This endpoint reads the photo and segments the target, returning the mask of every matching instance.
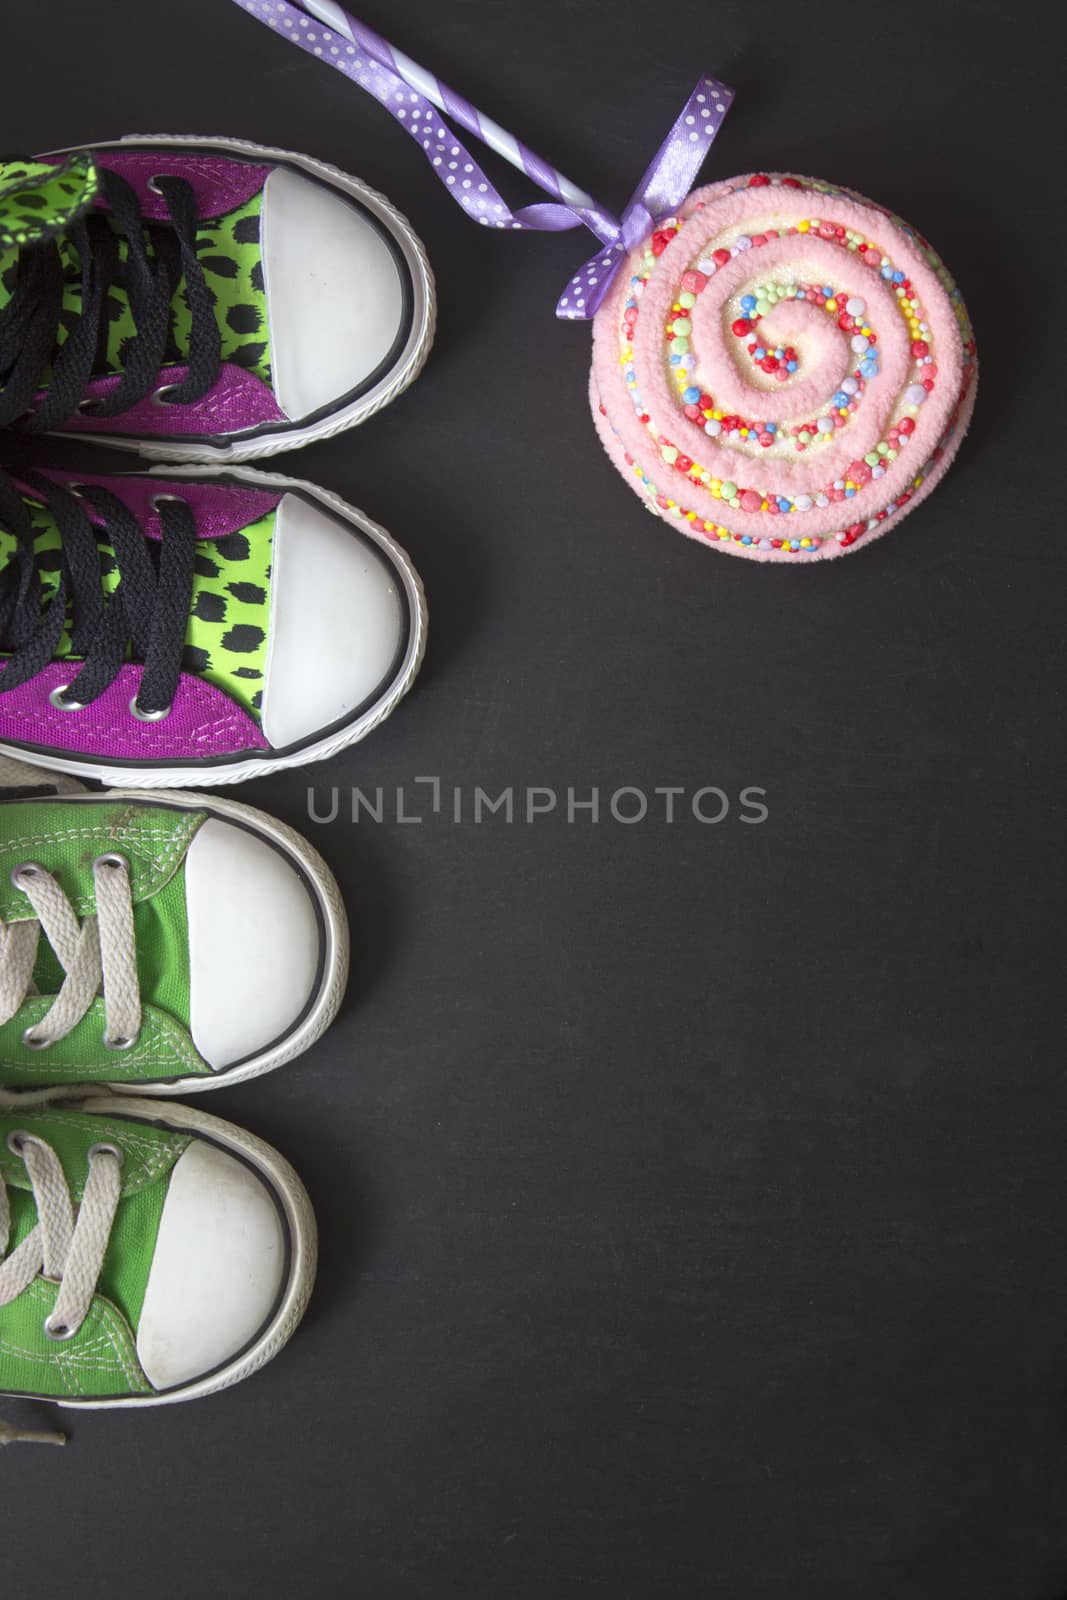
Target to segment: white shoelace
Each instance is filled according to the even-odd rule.
[[[46,1177],[39,1193],[28,1161],[27,1170],[33,1182],[39,1220],[36,1229],[10,1257],[4,1260],[10,1229],[10,1207],[6,1187],[0,1177],[0,1305],[21,1291],[46,1264],[62,1258],[61,1290],[50,1319],[57,1329],[68,1326],[75,1333],[91,1303],[118,1201],[109,1167],[117,1175],[119,1163],[109,1145],[90,1150],[90,1173],[76,1223],[67,1186],[54,1152],[44,1141],[32,1140],[41,1157],[31,1156]],[[105,989],[105,1024],[109,1037],[134,1039],[140,1027],[141,1007],[137,980],[128,870],[108,872],[109,886],[96,890],[99,926],[95,932],[99,972],[92,984],[93,961],[80,968],[57,1019],[58,997],[49,1012],[31,1032],[41,1039],[45,1021],[52,1038],[64,1036],[55,1027],[74,1011],[68,1032],[85,1012],[102,983]],[[39,922],[13,925],[26,930],[16,934],[14,959],[7,953],[10,928],[0,923],[0,1013],[4,1020],[17,1011],[30,991],[39,931],[43,929],[69,975],[71,970],[32,897],[28,895]],[[0,755],[0,788],[52,791],[57,794],[84,794],[84,786],[76,780]],[[34,887],[43,891],[50,916],[58,902],[42,881],[46,877],[67,905],[57,912],[74,963],[71,935],[80,942],[84,931],[55,881],[45,872],[40,879],[31,874]],[[60,1431],[17,1427],[0,1418],[0,1446],[20,1442],[65,1446],[67,1437]],[[0,1106],[29,1105],[65,1098],[76,1090],[55,1088],[0,1095]],[[109,912],[111,889],[126,898],[114,919]],[[40,1266],[30,1271],[30,1262],[40,1254]],[[106,1170],[94,1179],[93,1168]]]
[[[39,791],[46,790],[59,795],[82,794],[87,793],[87,786],[72,776],[55,772],[6,755],[0,755],[0,787],[13,790],[26,789]]]
[[[140,1031],[142,1011],[137,968],[129,865],[123,856],[107,852],[93,861],[96,912],[79,925],[73,906],[54,876],[35,862],[22,862],[11,871],[12,882],[27,897],[36,919],[0,924],[0,1024],[10,1020],[34,991],[33,974],[42,930],[64,969],[64,981],[50,1008],[21,1038],[27,1049],[44,1049],[69,1034],[86,1013],[99,993],[103,995],[105,1016],[104,1045],[117,1051],[132,1047]]]
[[[46,1337],[62,1343],[76,1335],[91,1308],[121,1194],[122,1153],[112,1144],[95,1144],[88,1152],[89,1171],[76,1217],[67,1181],[56,1151],[38,1135],[17,1130],[8,1135],[7,1145],[23,1162],[32,1188],[38,1219],[36,1226],[9,1255],[10,1203],[6,1184],[0,1176],[0,1308],[9,1304],[40,1275],[59,1286],[52,1312],[43,1320]],[[0,1421],[0,1445],[13,1442],[65,1443],[62,1433],[19,1429]]]

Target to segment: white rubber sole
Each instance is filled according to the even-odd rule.
[[[347,919],[339,887],[324,859],[301,834],[270,815],[241,802],[188,791],[154,791],[151,795],[126,787],[102,796],[94,793],[64,794],[63,802],[95,804],[114,801],[170,803],[180,810],[203,809],[211,815],[246,826],[280,849],[307,882],[319,910],[323,932],[322,975],[317,994],[297,1027],[276,1045],[229,1069],[223,1068],[204,1077],[182,1077],[151,1084],[118,1080],[103,1086],[116,1094],[141,1097],[187,1096],[227,1087],[270,1073],[305,1052],[329,1028],[337,1014],[347,986],[350,944]]]
[[[153,767],[114,766],[59,752],[37,752],[0,742],[0,754],[55,771],[96,780],[112,788],[183,789],[190,784],[229,785],[319,761],[361,740],[387,718],[412,685],[425,654],[428,620],[423,585],[408,555],[386,530],[335,494],[303,480],[255,469],[237,467],[225,469],[225,477],[259,488],[277,488],[298,491],[316,498],[337,516],[355,525],[379,547],[402,585],[411,618],[411,628],[404,656],[386,692],[355,721],[296,751],[272,757],[269,753],[248,760]],[[210,479],[219,475],[217,467],[202,463],[195,466],[160,464],[131,476]]]
[[[309,1197],[295,1170],[274,1148],[235,1125],[182,1104],[167,1102],[148,1107],[143,1100],[95,1093],[76,1103],[81,1110],[161,1122],[169,1127],[205,1137],[244,1160],[264,1180],[273,1193],[285,1219],[290,1245],[289,1271],[285,1287],[270,1320],[250,1346],[222,1368],[199,1379],[162,1393],[115,1398],[75,1400],[54,1396],[26,1396],[74,1409],[118,1409],[174,1404],[215,1393],[242,1381],[270,1361],[290,1339],[304,1314],[313,1287],[317,1261],[317,1228]]]
[[[352,175],[318,159],[275,147],[223,137],[148,134],[91,144],[90,148],[101,150],[131,146],[211,146],[242,158],[285,163],[304,170],[342,192],[353,196],[378,219],[398,247],[409,271],[414,302],[411,330],[395,363],[372,388],[336,412],[304,424],[297,420],[289,427],[245,438],[238,437],[223,445],[200,442],[70,431],[59,436],[94,441],[160,461],[224,464],[258,459],[302,446],[359,425],[395,399],[420,374],[432,346],[436,323],[436,290],[425,249],[410,223],[385,197]]]

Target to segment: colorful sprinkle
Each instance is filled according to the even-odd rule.
[[[900,229],[930,263],[953,307],[966,350],[961,402],[974,379],[974,342],[958,292],[927,243],[897,220],[863,202],[873,230],[889,230],[878,242],[834,221],[832,201],[846,192],[805,180],[770,178],[740,181],[740,187],[806,189],[824,204],[789,228],[777,224],[704,244],[674,280],[673,302],[660,335],[677,400],[677,422],[649,412],[637,387],[634,350],[644,337],[640,301],[665,249],[705,207],[703,199],[655,230],[630,281],[620,319],[620,368],[640,425],[653,437],[666,482],[655,485],[641,465],[628,458],[656,509],[706,538],[780,555],[817,556],[826,539],[809,535],[775,538],[700,515],[699,501],[720,505],[732,517],[773,517],[776,523],[841,504],[855,519],[829,537],[831,547],[850,545],[906,507],[950,441],[957,424],[959,405],[925,462],[905,482],[888,504],[878,500],[866,516],[854,517],[912,440],[916,413],[936,390],[938,379],[930,323],[915,284],[885,250]],[[800,352],[782,340],[758,335],[778,305],[796,300],[814,307],[841,340],[852,368],[813,415],[783,422],[774,418],[775,399],[805,367]],[[722,307],[737,345],[730,346],[743,387],[762,398],[748,416],[729,410],[701,385],[700,344],[712,324],[692,321],[695,304],[724,265],[750,253],[752,269],[743,288]],[[872,299],[843,289],[832,266],[824,280],[808,283],[782,271],[760,271],[758,258],[767,244],[790,233],[810,234],[830,267],[829,251],[842,250],[842,275],[855,277],[862,263],[879,277]],[[898,401],[873,440],[860,419],[868,416],[867,385],[879,377],[882,349],[897,351],[902,328],[911,369]],[[781,492],[773,483],[791,459],[810,473],[832,442],[838,477],[809,492]],[[839,440],[864,440],[852,460],[835,452]],[[732,477],[721,476],[726,462],[737,469]],[[879,379],[879,414],[886,397]]]

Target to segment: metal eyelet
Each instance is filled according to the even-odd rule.
[[[12,1129],[6,1134],[5,1143],[8,1150],[15,1155],[21,1156],[26,1142],[33,1142],[33,1135],[22,1129]]]
[[[55,687],[49,694],[48,698],[51,705],[58,710],[71,712],[85,709],[85,704],[65,698],[65,692],[71,685],[66,684]]]
[[[129,711],[135,719],[144,722],[158,722],[170,715],[171,705],[160,710],[150,711],[142,710],[138,705],[136,695],[129,703]]]
[[[90,1162],[96,1155],[109,1155],[115,1158],[121,1167],[125,1158],[124,1153],[118,1146],[109,1142],[100,1142],[92,1144],[87,1153],[87,1158]]]
[[[19,878],[25,876],[34,877],[44,871],[39,865],[31,860],[16,864],[10,871],[10,881],[17,890],[23,888]]]
[[[136,1038],[128,1036],[119,1036],[112,1038],[105,1034],[102,1038],[102,1043],[106,1049],[117,1052],[121,1052],[131,1049],[137,1043]]]
[[[165,397],[178,388],[179,384],[164,384],[155,389],[151,396],[151,403],[158,406],[167,406],[172,403]]]
[[[87,397],[78,402],[77,412],[84,414],[92,414],[100,409],[103,403],[102,399],[95,397]]]
[[[150,506],[153,512],[159,515],[161,506],[169,503],[187,505],[188,502],[181,496],[174,494],[159,494],[153,496],[150,501]]]
[[[46,1317],[43,1322],[43,1330],[47,1338],[55,1342],[65,1342],[74,1336],[78,1330],[74,1327],[64,1324],[53,1324],[51,1317]]]
[[[40,1051],[50,1048],[54,1041],[41,1038],[34,1033],[32,1026],[25,1028],[21,1036],[21,1044],[25,1049]]]
[[[113,869],[123,868],[129,873],[129,863],[127,858],[118,852],[106,852],[93,859],[92,866],[94,870],[98,867],[105,867]]]

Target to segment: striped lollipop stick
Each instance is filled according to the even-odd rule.
[[[733,90],[709,77],[701,78],[620,218],[613,214],[516,137],[333,0],[235,0],[244,10],[308,53],[340,71],[379,101],[420,145],[441,182],[470,217],[483,226],[554,232],[586,225],[603,247],[574,277],[557,303],[557,316],[581,321],[593,316],[628,250],[650,230],[656,220],[671,214],[687,194],[733,98]],[[512,210],[448,123],[457,124],[532,180],[551,200]]]
[[[305,9],[354,41],[375,61],[394,72],[411,88],[545,190],[573,208],[597,212],[596,202],[584,191],[488,116],[370,28],[345,12],[332,0],[305,0]]]

